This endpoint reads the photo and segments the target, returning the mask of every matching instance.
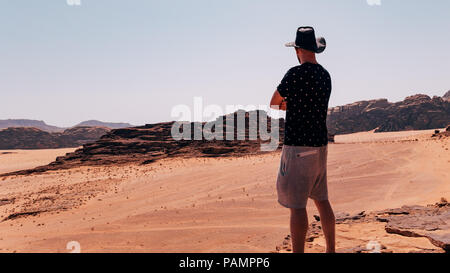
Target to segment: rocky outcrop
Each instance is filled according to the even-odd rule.
[[[350,104],[329,109],[328,113],[327,124],[330,134],[344,134],[357,132],[374,130],[377,132],[383,132],[407,130],[422,130],[427,129],[442,128],[446,126],[450,123],[450,101],[440,97],[435,97],[431,98],[427,95],[420,94],[408,97],[403,101],[395,103],[391,103],[384,99],[357,102]]]
[[[448,126],[447,126],[445,130],[435,130],[434,135],[433,133],[432,138],[436,138],[438,139],[450,137],[450,125]]]
[[[361,227],[361,225],[366,225],[373,229],[373,223],[379,222],[386,223],[383,232],[409,237],[423,237],[428,239],[437,249],[422,249],[418,246],[419,252],[450,252],[450,205],[444,197],[441,201],[433,205],[425,206],[404,206],[400,208],[389,209],[367,213],[363,211],[352,215],[347,213],[339,212],[335,214],[337,225],[347,225],[351,227],[357,224]],[[310,224],[306,238],[306,242],[312,242],[319,237],[323,237],[323,233],[319,216],[314,215],[315,220]],[[348,248],[338,249],[338,252],[353,253],[369,253],[375,251],[369,247],[371,242],[367,242],[367,244],[357,245]],[[292,251],[291,240],[291,236],[286,236],[281,244],[277,246],[275,252],[288,252]],[[378,252],[385,253],[390,253],[394,251],[383,245],[379,244]]]
[[[0,130],[0,149],[47,149],[56,148],[77,147],[87,143],[96,141],[103,135],[110,131],[108,128],[98,127],[76,127],[68,129],[61,133],[50,133],[36,128],[22,127],[14,127]]]
[[[76,126],[78,127],[73,127],[65,130],[62,134],[56,134],[57,140],[60,147],[78,147],[84,144],[94,142],[104,135],[108,133],[111,129],[104,127]]]
[[[0,149],[35,149],[54,148],[58,147],[53,134],[41,130],[36,128],[18,127],[12,127],[0,131]]]
[[[447,252],[450,252],[450,205],[444,198],[441,201],[433,206],[429,206],[425,207],[421,206],[405,206],[401,208],[394,215],[390,210],[382,211],[377,213],[377,221],[387,222],[385,229],[387,232],[409,237],[424,237],[430,240],[432,244],[443,249]]]

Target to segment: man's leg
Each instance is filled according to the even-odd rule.
[[[306,234],[307,234],[308,224],[307,213],[306,209],[291,209],[290,227],[291,231],[291,237],[293,249],[293,253],[304,253]]]
[[[327,248],[326,252],[329,253],[334,253],[335,251],[335,217],[332,209],[330,204],[328,200],[324,200],[326,201],[315,201],[318,210],[320,215],[320,219],[322,227],[326,241]]]

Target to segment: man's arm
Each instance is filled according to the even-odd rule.
[[[279,90],[276,90],[273,95],[270,104],[270,106],[272,109],[286,111],[286,102],[284,98],[282,97],[278,91]]]

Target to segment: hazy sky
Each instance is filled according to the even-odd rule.
[[[66,0],[0,0],[0,118],[26,118],[44,120],[51,125],[70,126],[81,121],[91,119],[139,124],[173,120],[170,114],[173,106],[179,104],[193,105],[193,96],[203,97],[205,104],[217,104],[224,107],[228,104],[267,104],[274,90],[286,71],[297,63],[293,49],[285,48],[284,43],[294,40],[296,28],[301,25],[313,25],[318,35],[326,37],[328,46],[326,52],[318,56],[320,61],[331,73],[333,80],[333,91],[330,104],[334,106],[366,99],[387,98],[391,101],[398,101],[411,94],[422,93],[442,96],[450,87],[450,18],[450,1],[381,0],[380,6],[367,5],[367,0],[316,0],[312,1],[214,0],[81,0],[81,6],[69,6]]]

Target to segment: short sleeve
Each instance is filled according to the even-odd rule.
[[[295,74],[293,70],[294,69],[290,69],[285,75],[282,80],[280,84],[278,85],[277,90],[282,97],[286,98],[291,90],[294,88],[294,84],[295,78],[294,80]]]

